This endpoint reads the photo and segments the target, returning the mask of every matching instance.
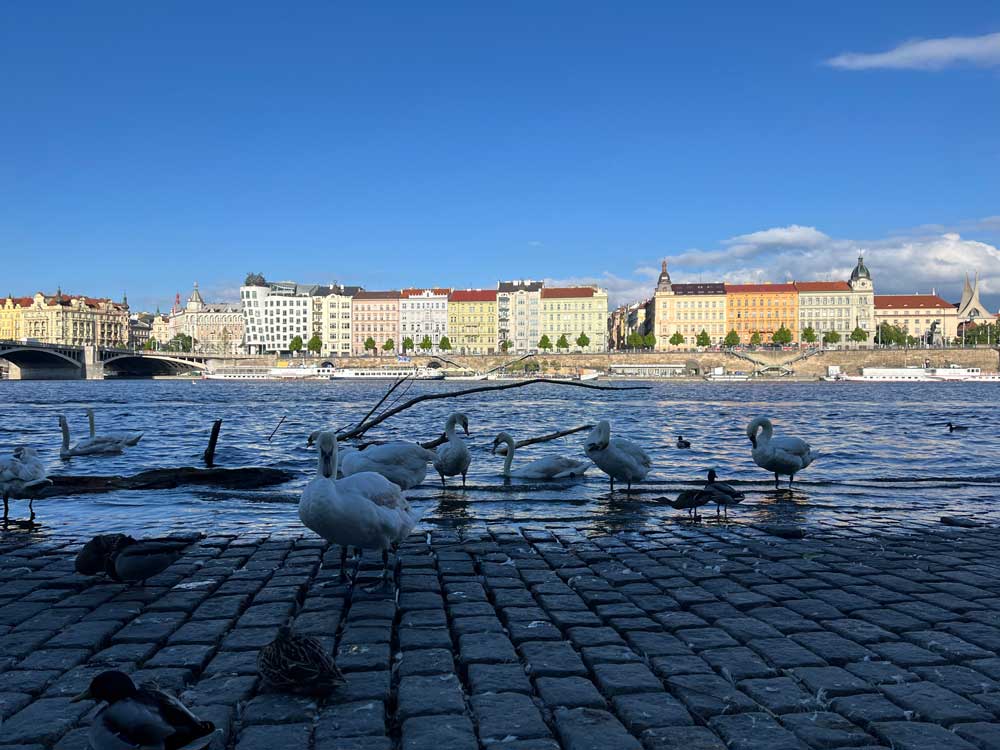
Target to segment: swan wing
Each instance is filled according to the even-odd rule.
[[[532,462],[511,472],[512,477],[540,479],[549,479],[564,478],[583,474],[591,462],[577,460],[562,456],[549,456]]]
[[[635,462],[639,466],[643,467],[647,470],[651,468],[652,462],[648,454],[634,442],[620,438],[615,438],[610,441],[614,447],[630,460]]]
[[[362,497],[380,507],[409,510],[409,506],[398,485],[387,479],[379,473],[369,471],[350,475],[336,482],[336,491],[341,494]]]
[[[461,473],[467,469],[471,462],[471,455],[464,441],[459,439],[445,443],[438,447],[434,461],[434,467],[441,473],[447,476],[453,476]]]
[[[811,450],[809,444],[805,441],[799,438],[793,437],[780,437],[774,438],[769,441],[770,446],[779,451],[790,454],[801,456],[808,454]]]

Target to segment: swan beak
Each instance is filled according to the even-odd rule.
[[[467,436],[471,435],[470,434],[468,423],[463,423],[463,428],[466,435]]]
[[[71,698],[71,702],[79,702],[85,700],[92,700],[93,698],[88,687],[88,689],[78,694]]]
[[[324,469],[323,473],[326,478],[331,478],[333,475],[332,459],[333,457],[332,452],[323,451],[323,463]]]
[[[499,442],[495,440],[494,441],[492,445],[491,452],[492,455],[496,455],[496,452]]]

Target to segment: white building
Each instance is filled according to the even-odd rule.
[[[151,320],[150,337],[156,340],[159,346],[165,346],[178,335],[190,336],[192,340],[192,351],[227,356],[238,355],[244,351],[244,336],[245,328],[241,305],[236,303],[209,303],[205,302],[195,281],[192,293],[184,306],[180,306],[180,294],[177,295],[175,305],[167,316],[158,315]]]
[[[400,317],[400,340],[412,339],[415,352],[427,351],[437,354],[441,351],[439,347],[441,338],[447,335],[448,319],[448,299],[451,289],[404,289],[401,293],[399,313]],[[421,349],[420,343],[427,337],[433,346],[430,350]],[[399,344],[401,352],[402,340]]]
[[[497,326],[498,350],[502,352],[506,349],[507,353],[529,353],[537,350],[541,328],[541,292],[544,282],[527,280],[518,280],[507,282],[498,282],[497,291]]]
[[[301,337],[304,349],[314,330],[314,313],[313,296],[320,287],[316,285],[300,285],[293,282],[266,283],[242,286],[240,292],[245,329],[246,349],[251,354],[280,353],[289,352],[291,341],[297,336]]]

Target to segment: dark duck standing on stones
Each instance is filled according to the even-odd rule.
[[[183,550],[191,542],[182,540],[164,539],[137,540],[126,534],[97,535],[85,545],[78,554],[76,560],[76,572],[86,575],[95,575],[104,571],[112,581],[129,583],[142,582],[164,571],[180,558]]]
[[[347,682],[336,665],[333,658],[319,640],[309,636],[294,634],[288,626],[280,628],[274,641],[263,647],[258,654],[257,664],[260,675],[274,689],[285,692],[318,696],[326,695]]]
[[[178,699],[157,689],[137,686],[128,675],[120,671],[112,670],[97,675],[91,682],[89,688],[72,700],[92,700],[109,704],[94,717],[89,734],[89,747],[95,750],[126,750],[130,748],[146,750],[196,750],[207,747],[215,730],[213,722],[200,720]]]
[[[721,508],[728,517],[728,506],[741,503],[745,499],[745,495],[728,484],[716,482],[717,475],[714,469],[710,469],[708,473],[708,480],[705,486],[704,491],[710,495],[710,501],[717,503],[717,518]]]
[[[700,517],[697,512],[698,508],[708,503],[711,499],[711,494],[702,490],[686,490],[681,492],[675,500],[664,499],[666,503],[676,510],[687,510],[689,515],[694,521]]]

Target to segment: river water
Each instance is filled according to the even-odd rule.
[[[778,522],[862,532],[880,527],[920,527],[949,514],[1000,521],[996,500],[1000,461],[997,424],[990,415],[1000,384],[747,383],[729,384],[655,382],[646,390],[600,391],[542,384],[504,391],[422,403],[369,432],[369,439],[429,440],[440,434],[448,413],[460,409],[469,415],[473,460],[466,490],[452,479],[443,491],[432,468],[424,485],[408,492],[429,523],[461,528],[490,524],[567,524],[611,532],[652,524],[687,523],[686,516],[656,501],[702,482],[709,467],[747,492],[747,500],[730,514],[732,524]],[[148,468],[198,465],[214,418],[224,420],[215,463],[223,467],[262,465],[291,470],[297,478],[283,486],[251,491],[230,491],[196,487],[45,499],[35,502],[40,534],[105,532],[160,533],[187,529],[266,532],[299,528],[295,504],[305,483],[315,474],[316,453],[305,445],[308,433],[320,427],[341,427],[358,421],[380,399],[388,384],[367,382],[251,383],[194,380],[84,382],[0,382],[0,456],[22,443],[38,447],[54,474],[132,474]],[[503,459],[489,455],[493,437],[503,429],[522,439],[601,419],[611,420],[613,435],[637,441],[653,457],[654,471],[631,497],[619,490],[610,495],[606,476],[594,467],[581,482],[555,485],[514,481],[506,487],[499,475]],[[744,425],[757,414],[771,417],[777,434],[805,437],[821,457],[797,477],[792,498],[774,493],[773,477],[753,463]],[[141,443],[120,456],[59,459],[59,414],[68,416],[74,440],[86,434],[85,407],[96,410],[98,430],[142,430]],[[586,432],[519,451],[513,465],[552,453],[581,455]],[[403,400],[427,392],[462,389],[472,384],[424,381],[409,384]],[[942,423],[950,421],[970,427],[969,431],[949,433]],[[27,516],[26,503],[12,501],[12,516]],[[690,450],[675,449],[678,433],[693,442]],[[272,440],[267,438],[284,417]]]

